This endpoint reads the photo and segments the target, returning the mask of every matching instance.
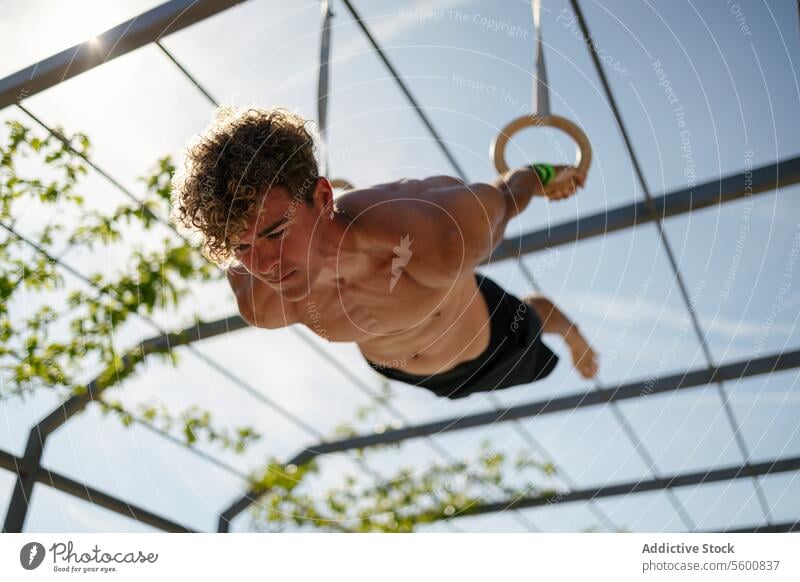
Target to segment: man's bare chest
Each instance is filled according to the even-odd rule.
[[[360,343],[382,343],[426,335],[457,315],[462,295],[460,281],[454,280],[453,285],[446,288],[433,288],[427,287],[402,270],[392,266],[390,260],[384,264],[378,265],[370,275],[353,281],[339,278],[334,286],[326,286],[315,289],[302,301],[297,304],[297,320],[318,335],[332,341],[352,341]]]

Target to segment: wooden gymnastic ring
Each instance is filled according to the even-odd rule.
[[[576,142],[577,152],[575,166],[582,174],[586,175],[590,166],[592,157],[592,148],[588,138],[581,128],[566,118],[554,115],[543,116],[527,115],[513,121],[503,128],[493,142],[490,149],[490,155],[499,174],[503,174],[510,169],[505,160],[505,147],[512,136],[522,129],[533,126],[543,126],[556,128],[566,133]],[[561,186],[556,178],[545,187],[545,193]]]

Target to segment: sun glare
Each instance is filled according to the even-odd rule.
[[[51,42],[60,50],[86,42],[96,46],[100,44],[99,35],[106,30],[119,24],[124,18],[113,10],[109,10],[107,5],[103,6],[104,2],[92,1],[68,2],[58,4],[58,15],[53,15],[54,20],[58,21],[58,26],[49,27],[50,33],[56,38],[51,38]]]
[[[69,44],[76,44],[86,42],[95,45],[99,44],[99,34],[119,23],[114,18],[110,22],[108,16],[103,14],[90,13],[82,15],[74,20],[70,25],[74,27],[70,34],[72,42]]]

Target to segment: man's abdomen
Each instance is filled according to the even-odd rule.
[[[357,342],[364,357],[377,366],[401,370],[410,374],[437,374],[448,370],[461,363],[477,358],[489,345],[491,333],[488,309],[484,299],[477,287],[473,274],[469,274],[454,285],[441,300],[433,303],[427,317],[392,337],[386,336],[367,337]]]

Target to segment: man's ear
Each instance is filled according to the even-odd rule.
[[[315,203],[320,205],[322,215],[331,214],[333,213],[333,189],[328,179],[322,176],[317,179],[314,194]]]

